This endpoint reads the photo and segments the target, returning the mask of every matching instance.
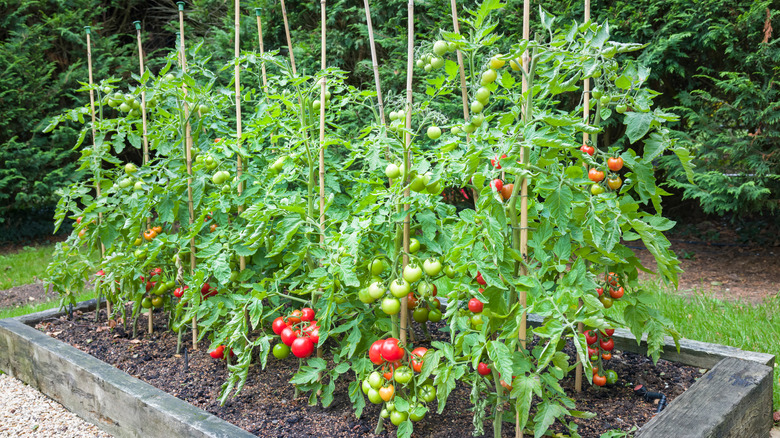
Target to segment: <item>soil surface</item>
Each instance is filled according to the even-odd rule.
[[[368,403],[360,419],[356,418],[348,394],[349,372],[336,383],[335,401],[327,408],[309,406],[307,395],[295,398],[293,386],[289,382],[298,365],[293,356],[281,361],[270,356],[265,370],[253,364],[246,385],[238,396],[219,406],[218,399],[221,385],[227,378],[225,361],[212,359],[204,349],[188,352],[185,368],[185,356],[176,354],[176,337],[165,329],[165,314],[155,312],[155,333],[150,336],[146,331],[146,317],[140,318],[138,335],[135,339],[119,325],[112,330],[107,328],[103,309],[100,322],[95,324],[94,312],[83,314],[76,312],[72,321],[65,317],[40,323],[37,328],[54,337],[70,344],[152,385],[261,437],[373,437],[380,407]],[[584,391],[578,394],[573,391],[573,375],[563,381],[563,387],[576,401],[577,409],[597,413],[594,419],[566,419],[577,422],[582,437],[597,437],[608,429],[630,430],[634,426],[639,427],[655,415],[656,406],[633,394],[634,386],[641,383],[649,390],[663,392],[669,402],[694,383],[705,370],[675,364],[662,360],[655,366],[645,357],[630,353],[615,352],[609,366],[617,371],[619,378],[617,384],[609,388],[590,387],[586,382]],[[427,417],[415,425],[414,437],[471,437],[473,430],[469,387],[460,384],[452,391],[443,414],[436,414],[436,402],[432,403]],[[514,437],[514,424],[504,423],[503,436]],[[395,436],[395,427],[386,421],[386,431],[378,436]],[[445,340],[449,335],[433,329],[433,339]],[[489,419],[485,424],[485,436],[493,436],[492,426]],[[563,432],[563,425],[557,424],[556,428]],[[189,339],[191,335],[187,332],[182,339]]]

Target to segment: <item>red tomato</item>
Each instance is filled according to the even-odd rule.
[[[382,348],[385,340],[378,340],[373,343],[369,350],[369,360],[376,365],[380,365],[385,362],[382,356]]]
[[[319,343],[319,328],[318,326],[314,326],[314,327],[309,333],[309,338],[315,345]]]
[[[381,352],[383,358],[387,361],[391,362],[399,360],[403,358],[404,354],[404,350],[398,346],[399,340],[395,338],[388,338],[383,343]]]
[[[414,309],[416,308],[418,304],[418,300],[416,296],[415,296],[413,292],[409,292],[407,296],[407,307],[410,309]]]
[[[424,362],[422,358],[428,350],[427,348],[423,347],[418,347],[411,351],[411,364],[414,371],[420,373]]]
[[[432,295],[434,298],[437,294],[437,289],[436,285],[432,285]]]
[[[301,321],[313,321],[315,317],[315,312],[313,309],[309,308],[303,308],[301,311],[301,318],[300,316]]]
[[[597,355],[598,351],[597,349],[592,347],[588,347],[588,356],[591,357]]]
[[[623,159],[620,157],[612,157],[607,160],[607,164],[609,169],[616,172],[622,169],[623,165]]]
[[[287,317],[287,322],[289,325],[293,325],[299,323],[301,320],[301,314],[302,314],[301,310],[296,309],[295,311],[294,309],[290,316]]]
[[[297,337],[296,333],[289,327],[289,326],[284,328],[280,334],[282,342],[286,345],[291,347],[293,343]]]
[[[592,345],[596,343],[598,339],[597,335],[593,330],[589,330],[585,332],[586,341],[588,345]]]
[[[613,357],[612,356],[610,352],[607,352],[602,354],[602,359],[605,360],[609,360]]]
[[[500,193],[504,185],[503,181],[500,179],[494,179],[493,181],[493,185],[496,191]]]
[[[283,317],[280,316],[275,319],[272,324],[272,329],[275,334],[280,335],[284,329],[288,327],[288,326],[285,322]]]
[[[605,329],[603,332],[606,336],[611,337],[613,335],[615,330],[613,329]]]
[[[485,376],[491,373],[492,372],[491,367],[490,369],[486,363],[480,362],[477,367],[477,371],[480,375]]]
[[[600,348],[607,351],[612,351],[614,348],[614,340],[611,338],[605,341],[603,339],[599,341]]]
[[[593,156],[595,152],[595,148],[586,144],[583,144],[580,149],[582,152],[587,154],[591,156]]]
[[[606,382],[606,376],[601,376],[597,374],[593,374],[593,383],[598,386],[605,386]]]
[[[478,313],[482,311],[484,306],[482,302],[476,298],[471,298],[468,303],[468,307],[470,311],[474,313]]]
[[[482,274],[479,272],[477,272],[477,274],[475,278],[476,282],[481,285],[486,285],[486,281],[483,278]]]
[[[188,286],[186,285],[182,287],[180,287],[175,289],[173,293],[176,298],[180,298],[183,296],[184,290],[188,289]]]
[[[603,288],[597,288],[596,290],[597,292],[599,297],[603,295]]]
[[[590,180],[595,182],[599,182],[603,180],[605,176],[604,172],[595,168],[591,168],[588,173],[588,176]]]
[[[291,346],[291,350],[294,355],[299,358],[304,358],[309,357],[312,353],[314,349],[314,344],[311,339],[303,337],[304,338],[298,338],[293,341]]]
[[[498,155],[495,156],[495,157],[491,159],[491,165],[497,169],[501,169],[500,160],[498,157]],[[502,154],[501,159],[506,158],[507,158],[507,155],[506,154]]]
[[[624,295],[624,291],[623,287],[620,287],[616,289],[610,288],[609,292],[611,297],[614,299],[620,299]]]
[[[104,276],[105,274],[104,270],[100,269],[102,270],[97,271],[95,275],[98,276]]]
[[[224,351],[225,347],[224,345],[219,345],[218,347],[213,350],[209,352],[210,356],[215,359],[222,359],[224,355]]]

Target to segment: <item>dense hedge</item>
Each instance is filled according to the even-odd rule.
[[[657,102],[672,108],[683,117],[676,127],[678,140],[696,153],[696,185],[688,184],[674,160],[659,160],[659,170],[665,172],[669,190],[698,202],[705,213],[737,215],[777,212],[780,202],[780,92],[777,85],[780,57],[778,11],[771,9],[772,1],[689,0],[610,0],[593,4],[593,20],[610,20],[614,39],[649,43],[638,59],[652,67],[651,86],[664,92]],[[112,76],[128,79],[137,71],[133,20],[142,20],[149,67],[154,71],[160,67],[158,52],[174,45],[177,13],[174,2],[151,4],[136,0],[118,1],[104,0],[48,1],[24,1],[18,3],[0,2],[0,217],[1,223],[9,208],[36,209],[56,203],[55,189],[79,177],[74,164],[78,155],[70,150],[79,132],[72,128],[41,134],[48,118],[89,99],[87,94],[74,92],[87,77],[84,25],[94,26],[93,51],[96,80]],[[373,84],[362,0],[348,0],[328,5],[329,63],[352,73],[347,83],[372,89]],[[384,88],[390,101],[398,97],[404,79],[406,0],[386,0],[372,5]],[[232,57],[232,13],[222,1],[194,0],[186,9],[188,41],[205,40],[205,47],[220,61]],[[319,47],[319,2],[291,0],[287,2],[299,70],[312,72],[317,69],[318,57],[302,56]],[[255,0],[243,3],[246,17],[242,27],[244,49],[256,48],[254,7],[263,7],[265,48],[286,50],[280,6],[276,0]],[[416,5],[417,33],[423,36],[452,28],[448,2],[426,2]],[[533,1],[534,12],[539,6],[559,14],[562,21],[582,20],[582,2],[570,0]],[[520,35],[522,0],[508,0],[509,10],[519,11],[501,21],[506,46]],[[629,142],[617,124],[600,137],[602,142]],[[125,160],[140,160],[136,150],[129,148]],[[474,8],[476,1],[458,2],[463,8]]]

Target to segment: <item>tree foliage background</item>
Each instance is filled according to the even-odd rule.
[[[664,91],[657,101],[682,116],[676,127],[677,139],[696,154],[695,185],[687,183],[675,159],[659,158],[656,169],[666,180],[668,190],[677,197],[678,214],[696,204],[702,213],[739,218],[762,215],[776,222],[780,208],[780,110],[780,8],[770,0],[633,0],[607,0],[592,3],[593,20],[609,20],[614,39],[647,43],[647,47],[637,58],[652,68],[652,88]],[[87,79],[85,25],[92,26],[94,75],[97,80],[113,76],[130,82],[138,67],[133,20],[141,20],[148,67],[154,72],[160,67],[161,55],[176,45],[177,5],[171,0],[143,2],[136,0],[0,0],[0,236],[0,240],[18,240],[52,232],[51,211],[57,200],[56,189],[80,177],[73,164],[79,152],[71,150],[78,133],[75,126],[43,135],[47,120],[63,110],[88,101],[88,94],[73,92]],[[330,65],[349,71],[352,85],[374,89],[363,0],[343,0],[328,2],[328,58]],[[400,98],[405,82],[406,0],[381,0],[371,4],[380,61],[380,73],[388,102]],[[202,41],[217,63],[232,58],[232,9],[227,1],[193,0],[185,6],[187,42]],[[293,48],[299,70],[313,72],[319,64],[319,2],[288,0],[286,4],[292,31]],[[243,1],[242,49],[257,49],[254,8],[262,8],[265,49],[287,51],[280,5],[277,0]],[[430,41],[438,31],[452,29],[449,1],[418,1],[415,5],[418,41]],[[582,0],[533,0],[532,11],[542,7],[559,15],[561,21],[583,20]],[[510,10],[499,27],[508,46],[521,35],[522,0],[507,0]],[[601,142],[630,144],[619,126],[612,126],[599,138]],[[137,149],[126,148],[122,160],[141,162]],[[460,8],[474,8],[475,0],[458,1]]]

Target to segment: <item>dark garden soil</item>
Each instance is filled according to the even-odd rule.
[[[76,313],[72,322],[65,317],[40,323],[37,329],[78,348],[152,385],[261,437],[373,437],[380,408],[368,402],[361,419],[356,418],[346,389],[352,375],[346,373],[337,383],[334,403],[328,408],[308,406],[306,395],[294,399],[294,387],[288,382],[298,366],[293,356],[281,361],[270,356],[265,370],[254,364],[246,385],[237,397],[220,406],[218,400],[221,385],[227,378],[224,361],[212,359],[204,349],[189,353],[187,370],[184,356],[175,354],[177,339],[171,332],[165,332],[165,314],[155,312],[155,333],[149,337],[146,331],[146,317],[139,318],[139,336],[135,339],[119,325],[109,331],[102,310],[100,323],[94,323],[94,312],[84,314]],[[640,383],[650,390],[664,392],[669,402],[692,385],[705,371],[661,360],[655,367],[648,358],[630,353],[615,352],[609,366],[617,371],[619,379],[615,386],[607,388],[592,387],[585,383],[586,390],[578,394],[574,392],[573,374],[563,382],[564,389],[576,400],[577,409],[597,413],[595,418],[588,420],[568,418],[579,423],[579,431],[583,437],[597,437],[608,429],[628,430],[642,425],[654,415],[656,406],[633,394],[633,387]],[[442,415],[435,414],[436,402],[429,406],[433,412],[415,426],[415,437],[471,437],[473,429],[469,387],[460,384],[453,390]],[[503,436],[514,437],[514,424],[504,423]],[[379,436],[395,436],[395,428],[386,420],[386,431]],[[433,330],[434,339],[444,340],[449,336],[445,333]],[[491,421],[485,421],[485,436],[493,435]]]

